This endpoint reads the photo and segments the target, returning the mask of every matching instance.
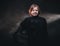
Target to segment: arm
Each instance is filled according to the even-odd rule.
[[[25,35],[26,33],[24,29],[26,28],[27,20],[26,18],[24,21],[23,20],[15,33],[14,32],[13,38],[14,38],[16,42],[21,43],[25,43],[25,40],[22,39],[25,39],[27,38],[27,35]]]
[[[42,23],[42,30],[43,32],[47,32],[47,23],[46,19],[43,18]]]
[[[47,22],[44,18],[42,23],[43,27],[42,25],[42,31],[43,41],[46,45],[47,42],[48,45],[48,37],[47,26]]]

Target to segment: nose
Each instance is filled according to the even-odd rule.
[[[33,11],[36,12],[38,11]]]

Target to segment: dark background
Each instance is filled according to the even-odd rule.
[[[12,42],[14,42],[12,38],[12,35],[16,30],[18,26],[17,27],[17,23],[19,23],[19,21],[20,21],[22,16],[25,16],[23,15],[28,13],[28,9],[31,4],[34,3],[38,3],[40,5],[41,13],[44,14],[44,13],[47,14],[56,14],[58,17],[57,13],[58,14],[60,15],[60,4],[59,0],[0,0],[0,41],[1,45],[0,43],[1,46],[8,45],[6,46],[11,45],[15,45],[16,44]],[[48,42],[50,46],[50,44],[53,45],[51,44],[55,45],[59,43],[60,37],[60,19],[57,20],[50,23],[48,23],[48,35],[49,41]],[[12,43],[13,43],[14,44],[12,44]]]

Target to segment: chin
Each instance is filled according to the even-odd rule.
[[[36,16],[38,15],[33,15]]]

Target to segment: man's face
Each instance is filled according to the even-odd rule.
[[[33,16],[37,16],[39,11],[38,12],[38,7],[34,7],[31,12],[32,17]]]

